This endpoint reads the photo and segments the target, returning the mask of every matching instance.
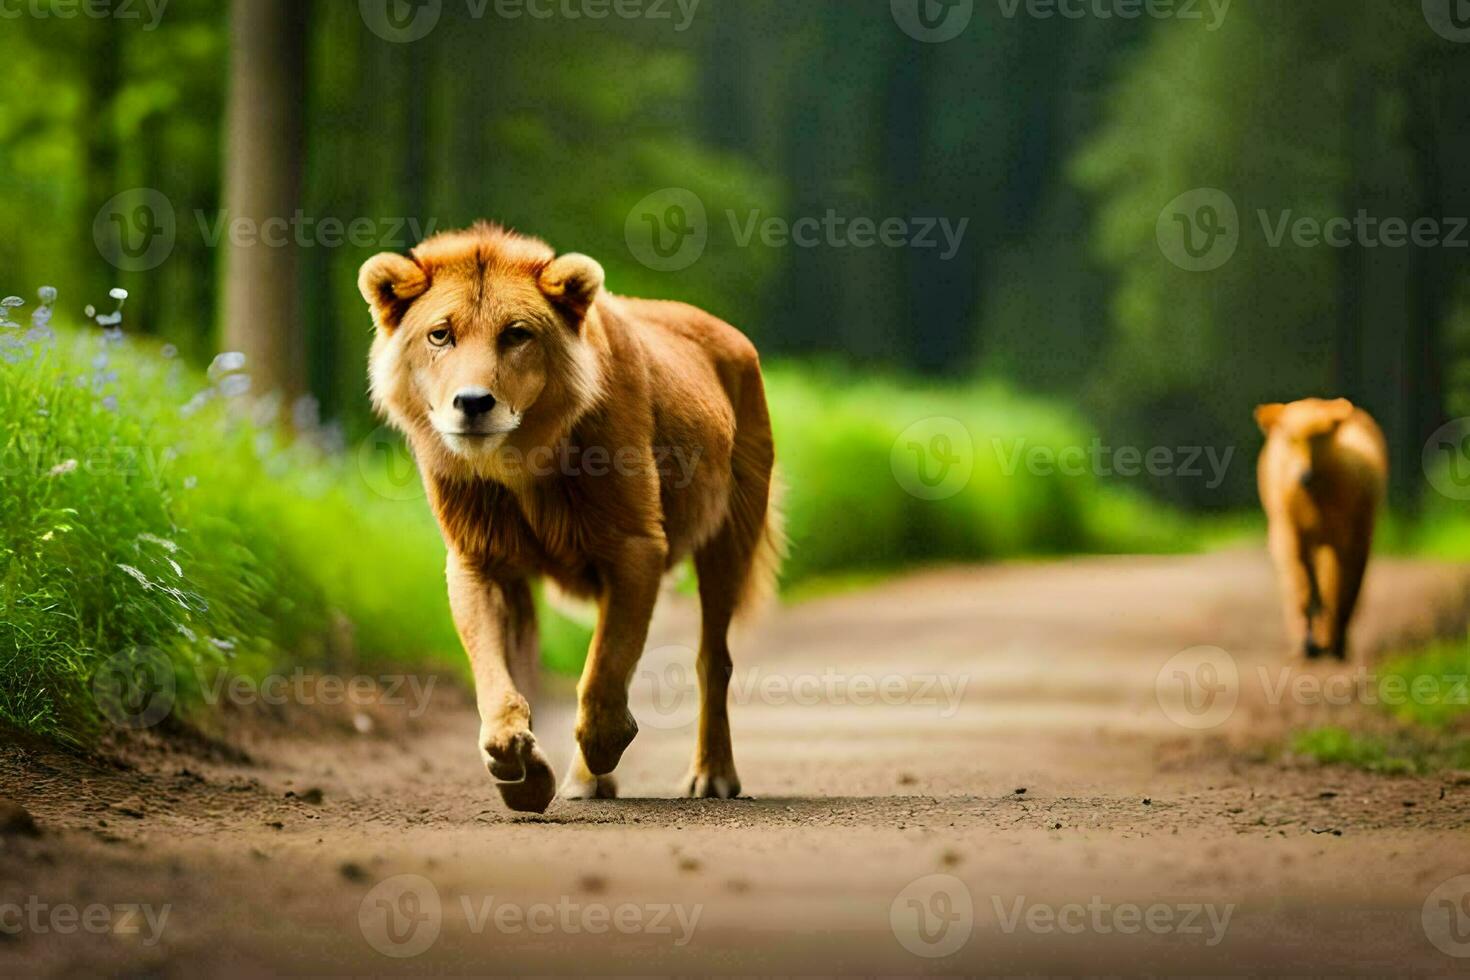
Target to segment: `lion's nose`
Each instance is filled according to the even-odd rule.
[[[496,406],[496,398],[483,388],[464,389],[453,398],[453,406],[467,417],[475,417],[489,413]]]

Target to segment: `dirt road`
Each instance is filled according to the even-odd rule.
[[[623,801],[558,802],[541,818],[505,812],[476,757],[476,720],[461,695],[439,695],[423,718],[381,706],[358,717],[291,709],[288,724],[251,722],[224,743],[136,743],[123,767],[18,743],[0,752],[0,791],[35,814],[42,837],[0,836],[0,974],[102,971],[187,976],[266,972],[359,974],[944,973],[1465,973],[1469,959],[1470,876],[1470,779],[1378,777],[1284,761],[1269,751],[1289,728],[1360,708],[1313,704],[1313,686],[1345,675],[1331,668],[1285,670],[1279,615],[1266,557],[1246,551],[1193,558],[1096,560],[935,572],[783,610],[738,643],[734,719],[737,759],[748,799],[724,802],[670,799],[692,748],[688,655],[693,611],[668,602],[634,692],[642,731],[620,767]],[[1362,652],[1451,625],[1465,605],[1467,574],[1445,566],[1382,561],[1370,577],[1360,632]],[[570,747],[569,703],[554,692],[537,707],[537,729],[563,765]]]

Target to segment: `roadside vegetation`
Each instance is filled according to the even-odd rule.
[[[1328,764],[1341,764],[1383,773],[1418,773],[1470,769],[1470,633],[1462,637],[1440,641],[1389,658],[1373,670],[1378,704],[1364,708],[1365,716],[1351,727],[1343,725],[1321,726],[1296,734],[1290,747],[1296,754]]]

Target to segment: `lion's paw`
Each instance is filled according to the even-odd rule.
[[[713,768],[707,770],[695,768],[685,777],[684,794],[689,798],[736,799],[741,791],[740,781],[732,765],[722,770]]]
[[[607,775],[616,768],[624,752],[638,732],[637,723],[625,705],[613,708],[589,710],[586,706],[580,711],[575,734],[577,744],[589,771],[595,775]]]
[[[482,739],[482,756],[489,772],[497,781],[497,786],[506,805],[515,811],[540,813],[546,811],[556,794],[555,777],[551,766],[539,747],[533,734],[527,730],[517,730]]]
[[[563,798],[572,800],[616,799],[618,795],[616,778],[611,774],[596,776],[589,773],[583,776],[570,772],[561,784],[560,794]]]

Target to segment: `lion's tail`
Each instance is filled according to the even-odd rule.
[[[782,503],[785,489],[778,472],[773,470],[765,503],[763,525],[759,531],[749,568],[737,602],[735,619],[747,622],[758,617],[772,605],[777,594],[781,567],[789,549]]]

